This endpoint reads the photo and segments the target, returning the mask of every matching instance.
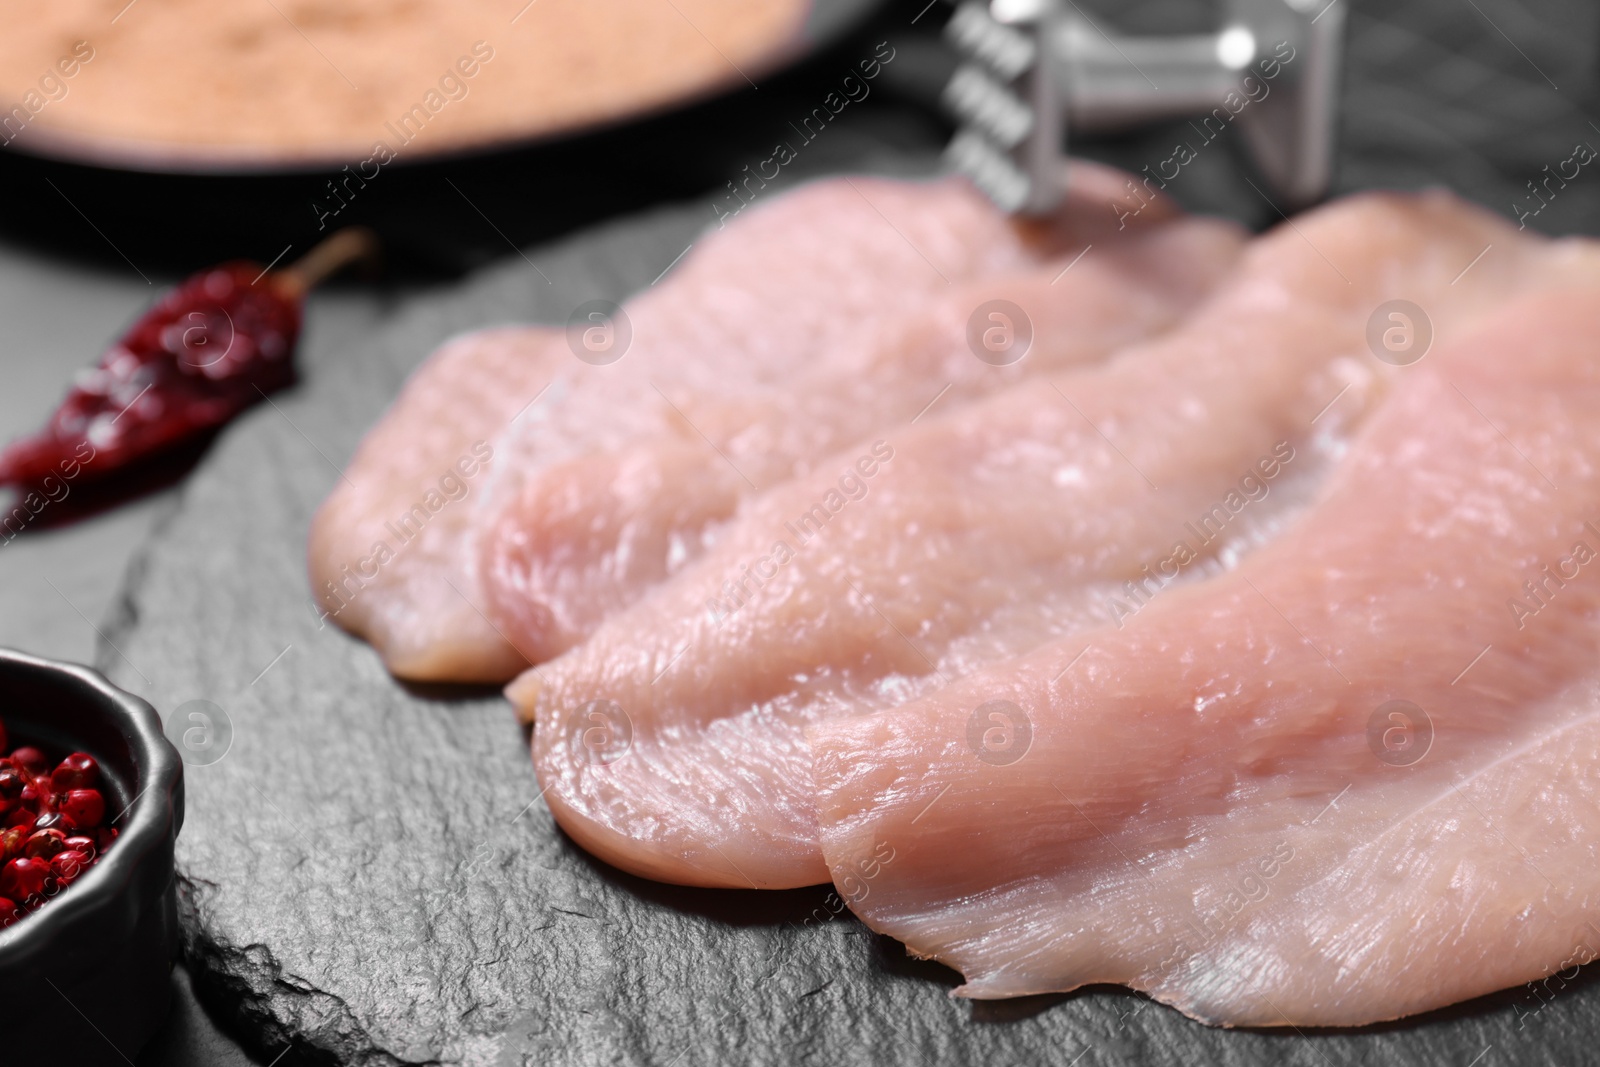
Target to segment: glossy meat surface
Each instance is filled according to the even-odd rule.
[[[1375,360],[1364,339],[1373,308],[1401,292],[1427,306],[1437,345],[1459,335],[1513,295],[1600,268],[1588,247],[1517,236],[1506,224],[1443,194],[1362,197],[1334,204],[1259,239],[1224,286],[1173,333],[1096,365],[1018,386],[974,405],[859,444],[756,501],[721,533],[713,550],[630,610],[614,615],[572,653],[523,676],[509,691],[524,716],[537,720],[533,753],[548,800],[567,832],[608,862],[651,877],[688,884],[775,887],[809,884],[829,877],[818,839],[808,726],[922,699],[972,672],[1109,621],[1128,627],[1180,586],[1218,576],[1278,531],[1339,461],[1350,434],[1382,403],[1400,368]],[[580,742],[598,700],[630,730],[628,758],[597,763]],[[1462,269],[1491,242],[1497,251],[1463,276]]]
[[[561,462],[512,461],[528,473],[515,500],[500,511],[480,543],[490,617],[533,661],[543,661],[581,641],[607,616],[625,607],[701,553],[745,499],[811,471],[819,459],[865,435],[959,407],[1023,380],[1089,362],[1167,329],[1232,267],[1243,241],[1235,227],[1212,220],[1185,219],[1122,234],[1099,234],[1084,248],[1030,268],[1005,271],[944,287],[908,315],[870,314],[787,370],[761,381],[717,381],[701,376],[674,386],[652,377],[659,418],[631,441]],[[973,311],[994,301],[1008,301],[1024,317],[989,328],[1031,331],[1025,355],[998,351],[995,365],[976,358],[968,337]]]
[[[334,621],[372,642],[397,676],[430,681],[505,681],[526,663],[552,656],[699,548],[708,526],[731,513],[743,493],[787,476],[844,431],[829,428],[825,394],[851,373],[880,383],[877,410],[914,411],[931,400],[934,368],[915,363],[922,349],[904,341],[935,299],[984,278],[1004,277],[1062,259],[1099,240],[1109,263],[1127,259],[1115,247],[1149,231],[1162,236],[1171,284],[1120,304],[1126,318],[1103,315],[1091,340],[1064,346],[1070,358],[1102,353],[1122,337],[1169,323],[1235,255],[1240,238],[1230,225],[1192,221],[1165,239],[1173,208],[1159,204],[1147,223],[1121,232],[1104,204],[1123,176],[1085,164],[1080,195],[1048,225],[1016,225],[961,183],[851,178],[818,182],[749,209],[700,241],[670,274],[595,329],[503,328],[466,335],[447,344],[415,374],[390,412],[369,434],[312,525],[309,556],[313,588]],[[1066,272],[1050,295],[1114,290],[1098,268]],[[745,471],[738,474],[716,452],[721,446],[738,452]],[[507,586],[496,593],[483,564]]]
[[[1109,981],[1134,986],[1204,1021],[1233,1025],[1354,1025],[1419,1012],[1566,969],[1594,936],[1588,922],[1600,900],[1600,682],[1596,665],[1600,496],[1600,292],[1593,283],[1507,306],[1482,333],[1445,345],[1405,373],[1394,397],[1359,436],[1316,505],[1287,532],[1226,575],[1162,595],[1125,628],[1104,627],[1055,642],[887,713],[834,720],[812,727],[823,837],[830,869],[862,876],[863,857],[887,842],[894,862],[871,866],[854,908],[872,926],[964,971],[964,996],[1003,997]],[[986,760],[971,743],[974,719],[998,733]]]

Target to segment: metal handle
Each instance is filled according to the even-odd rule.
[[[1103,131],[1187,115],[1204,116],[1195,128],[1203,143],[1237,124],[1254,163],[1284,206],[1292,210],[1320,200],[1331,186],[1332,145],[1343,10],[1326,0],[1227,0],[1222,28],[1214,34],[1134,38],[1101,30],[1079,14],[1063,12],[1058,0],[965,0],[947,23],[946,36],[966,59],[946,87],[944,102],[962,124],[948,151],[950,159],[1006,211],[1040,215],[1055,209],[1065,190],[1065,144],[1071,131]]]

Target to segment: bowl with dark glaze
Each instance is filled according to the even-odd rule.
[[[86,752],[98,762],[106,812],[104,824],[117,830],[116,839],[72,883],[58,887],[36,910],[16,914],[0,931],[0,1000],[11,1023],[0,1043],[0,1062],[20,1062],[39,1055],[42,1062],[86,1064],[129,1063],[164,1020],[170,1005],[171,969],[178,950],[174,849],[184,812],[182,761],[163,734],[161,720],[149,703],[119,689],[88,668],[0,649],[0,713],[14,745],[32,745],[58,759],[70,752]]]

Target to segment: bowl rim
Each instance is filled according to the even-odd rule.
[[[398,155],[395,162],[417,166],[471,159],[490,154],[567,144],[593,134],[623,133],[636,126],[743,91],[750,76],[767,77],[804,62],[838,42],[884,8],[887,0],[808,0],[799,25],[742,69],[722,71],[682,90],[601,115],[549,127],[514,122],[489,133]],[[46,128],[18,141],[11,149],[38,159],[114,171],[173,176],[237,177],[317,175],[359,162],[373,153],[370,142],[357,147],[357,141],[294,146],[287,150],[261,145],[219,145],[122,137],[112,134]]]
[[[119,906],[119,897],[133,885],[139,868],[151,853],[170,847],[182,820],[181,810],[172,801],[182,782],[182,764],[180,756],[164,735],[160,718],[150,703],[113,685],[99,671],[83,666],[0,647],[0,672],[16,667],[56,675],[81,698],[92,701],[118,724],[131,746],[136,767],[134,785],[137,791],[125,810],[126,820],[118,835],[116,845],[47,906],[0,930],[0,967],[9,968],[39,959],[72,927]]]

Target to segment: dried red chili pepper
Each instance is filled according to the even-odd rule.
[[[0,484],[37,488],[48,478],[98,479],[213,430],[273,392],[295,381],[293,354],[301,326],[301,306],[307,289],[345,264],[372,253],[373,239],[366,230],[348,230],[335,234],[289,268],[271,273],[257,263],[233,261],[193,275],[159,299],[103,357],[97,367],[84,371],[42,431],[11,443],[0,455]]]

